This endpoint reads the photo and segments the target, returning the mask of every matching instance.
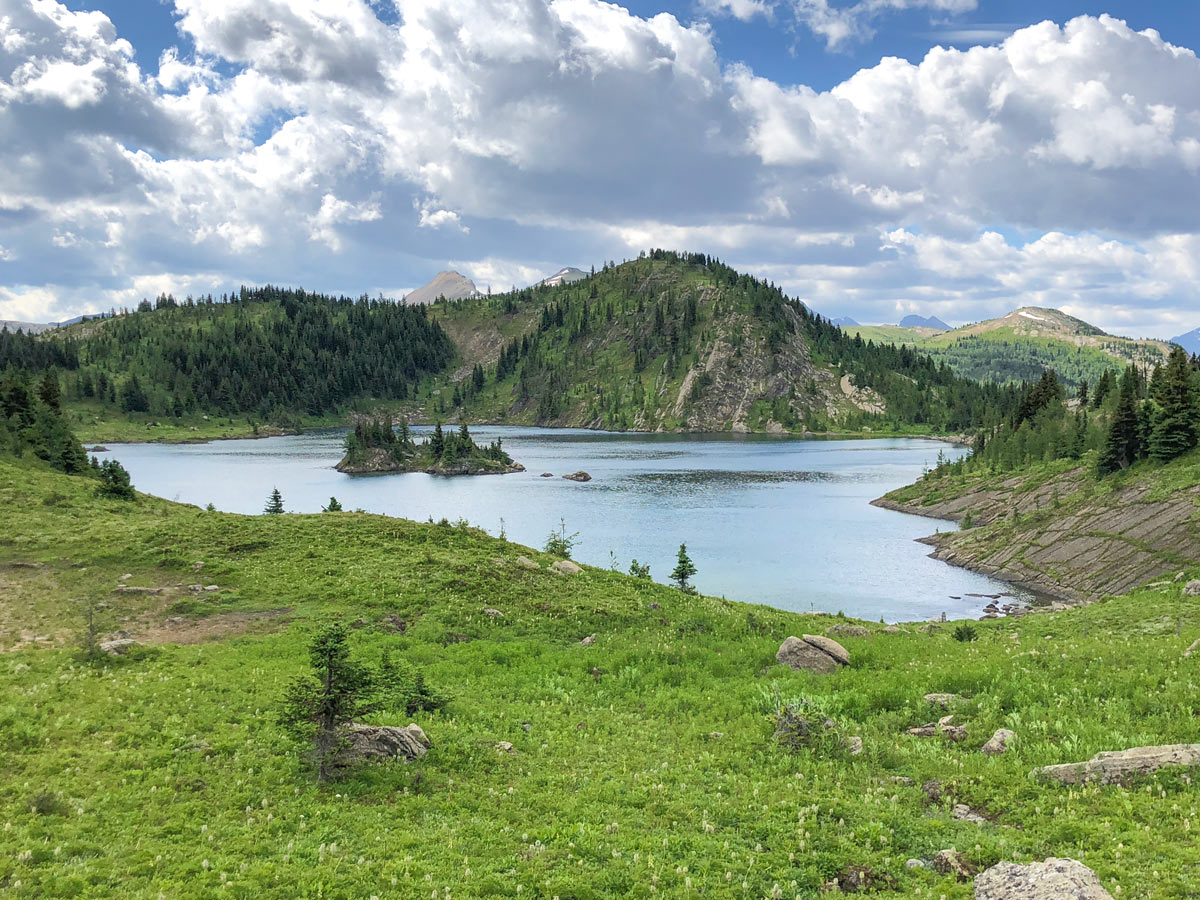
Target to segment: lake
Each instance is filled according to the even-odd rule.
[[[650,565],[654,580],[667,581],[682,541],[699,571],[694,582],[703,593],[799,611],[840,611],[869,620],[906,621],[946,614],[951,618],[979,615],[986,600],[967,595],[1007,593],[1031,599],[1009,585],[927,558],[929,548],[914,539],[957,525],[871,507],[869,501],[920,476],[943,452],[953,459],[965,451],[940,442],[903,438],[842,441],[803,440],[763,436],[614,434],[594,431],[482,426],[471,430],[478,443],[502,437],[505,449],[528,470],[518,474],[450,478],[413,474],[354,477],[336,472],[345,430],[331,429],[290,436],[193,444],[114,444],[98,456],[119,458],[139,490],[173,500],[240,513],[260,513],[272,488],[278,486],[288,512],[317,512],[335,495],[344,507],[420,520],[464,519],[496,535],[503,526],[509,540],[539,548],[563,520],[568,533],[579,532],[575,560],[607,568],[613,555],[623,571],[633,558]],[[581,469],[593,475],[589,483],[574,483],[560,476]]]

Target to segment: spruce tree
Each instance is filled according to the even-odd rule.
[[[278,488],[274,487],[264,508],[264,514],[281,514],[285,512],[284,506],[281,494]]]
[[[322,508],[324,512],[336,512],[344,510],[342,506],[335,496],[331,496],[328,505]]]
[[[1188,357],[1185,351],[1177,346],[1173,351],[1167,364],[1157,371],[1155,398],[1159,409],[1151,428],[1148,443],[1149,456],[1161,462],[1167,462],[1180,456],[1197,445],[1197,396]]]
[[[1137,460],[1140,441],[1139,432],[1136,377],[1131,366],[1121,379],[1118,402],[1097,465],[1099,475],[1104,476],[1128,467]]]
[[[690,583],[689,579],[696,574],[697,570],[687,553],[686,544],[681,542],[677,557],[677,564],[670,576],[672,580],[680,590],[689,593],[694,593],[694,589]]]
[[[430,441],[430,448],[432,456],[435,461],[441,458],[445,450],[445,436],[440,422],[437,422],[433,435]]]

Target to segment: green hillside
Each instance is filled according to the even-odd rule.
[[[1002,317],[947,331],[918,334],[919,329],[907,329],[896,326],[870,326],[845,329],[848,334],[861,334],[864,340],[903,344],[948,366],[960,375],[979,381],[1006,383],[1036,380],[1046,368],[1053,368],[1066,383],[1074,387],[1086,381],[1093,386],[1106,370],[1120,370],[1131,363],[1150,368],[1163,362],[1170,351],[1169,343],[1163,341],[1137,340],[1109,335],[1094,326],[1056,310],[1026,307]]]
[[[460,354],[460,367],[439,385],[422,413],[429,419],[460,414],[474,421],[641,430],[812,432],[908,431],[942,433],[975,427],[1004,416],[1015,394],[969,382],[911,350],[857,341],[767,283],[739,273],[706,255],[653,251],[648,255],[564,286],[435,304],[430,316],[451,335]]]
[[[0,547],[0,766],[0,890],[12,898],[396,897],[816,897],[831,880],[868,873],[873,896],[971,898],[972,882],[905,863],[955,846],[972,866],[1058,855],[1083,860],[1116,895],[1174,899],[1200,893],[1193,834],[1200,787],[1176,770],[1123,786],[1070,789],[1028,777],[1035,766],[1086,759],[1098,751],[1194,740],[1196,661],[1179,655],[1200,633],[1200,603],[1171,583],[1070,612],[975,624],[976,641],[955,641],[952,625],[929,633],[866,624],[868,637],[841,636],[852,664],[831,676],[794,672],[774,664],[774,651],[789,634],[822,633],[839,621],[690,595],[643,580],[593,568],[569,577],[547,571],[549,557],[464,528],[350,513],[246,517],[208,512],[140,495],[135,502],[97,499],[92,480],[50,473],[40,463],[0,461],[0,499],[6,512]],[[307,640],[319,615],[350,623],[353,656],[371,662],[386,652],[453,700],[439,712],[376,712],[379,724],[418,722],[433,742],[429,754],[411,765],[371,766],[321,788],[274,717],[287,683],[307,665]],[[146,646],[126,657],[86,665],[72,648],[90,604],[104,634],[122,630]],[[772,711],[791,702],[832,723],[825,738],[791,750],[773,738]],[[964,695],[953,711],[968,739],[914,738],[905,729],[945,714],[921,698],[932,691]],[[1017,733],[1009,753],[989,758],[978,747],[1001,726]],[[862,756],[846,755],[840,736],[863,738]],[[955,818],[960,803],[984,818],[981,823]],[[536,571],[514,564],[520,553],[542,564]],[[198,595],[186,586],[195,580],[218,588]]]

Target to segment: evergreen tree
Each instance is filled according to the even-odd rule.
[[[1140,441],[1138,419],[1136,375],[1131,366],[1122,378],[1120,383],[1118,403],[1097,464],[1098,473],[1102,476],[1127,468],[1137,460]]]
[[[324,512],[336,512],[344,510],[342,506],[335,496],[331,496],[328,505],[322,508]]]
[[[1148,444],[1149,456],[1161,462],[1167,462],[1185,453],[1197,445],[1197,394],[1187,353],[1179,347],[1175,347],[1167,364],[1155,372],[1162,372],[1154,394],[1159,408],[1150,429]]]
[[[446,442],[444,433],[440,421],[435,425],[435,429],[430,441],[430,447],[433,459],[436,461],[442,457],[446,448]]]
[[[38,396],[47,406],[56,411],[60,409],[61,391],[57,373],[51,368],[47,368],[38,389]]]
[[[677,564],[670,576],[672,580],[680,590],[689,593],[694,593],[694,589],[690,583],[690,578],[696,574],[697,570],[687,553],[686,543],[681,543],[677,556]]]
[[[98,492],[101,496],[124,500],[135,500],[135,494],[131,484],[129,472],[116,460],[105,460],[99,463],[98,472],[101,482]]]
[[[269,496],[264,509],[264,514],[281,514],[285,512],[283,501],[279,489],[275,486]]]
[[[281,724],[299,738],[311,743],[313,759],[317,767],[318,779],[323,782],[329,780],[336,771],[336,756],[343,749],[345,729],[353,722],[354,717],[372,710],[372,679],[368,670],[350,659],[346,627],[341,624],[328,624],[315,635],[309,649],[311,673],[298,677],[289,685],[279,717]]]

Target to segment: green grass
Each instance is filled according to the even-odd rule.
[[[1118,897],[1183,898],[1200,893],[1194,856],[1200,788],[1174,772],[1126,787],[1055,788],[1029,779],[1033,766],[1084,759],[1101,750],[1196,740],[1198,661],[1179,654],[1200,632],[1200,604],[1173,585],[1058,615],[976,623],[978,641],[957,642],[949,631],[846,638],[853,665],[831,677],[812,676],[775,667],[774,651],[788,634],[822,632],[838,620],[704,598],[594,568],[575,578],[517,568],[516,555],[550,558],[471,530],[351,513],[240,518],[141,496],[133,505],[97,499],[91,482],[51,474],[32,464],[0,462],[2,648],[27,629],[51,631],[48,645],[0,653],[0,892],[12,897],[545,897],[814,897],[849,862],[894,877],[896,888],[876,896],[969,898],[972,887],[903,863],[953,845],[979,865],[1057,855],[1082,859]],[[315,785],[272,715],[287,680],[302,669],[311,619],[329,613],[355,622],[354,647],[367,660],[390,647],[456,696],[447,710],[418,717],[434,748],[415,765],[369,768],[325,789]],[[289,610],[264,631],[196,644],[163,643],[132,659],[94,668],[80,663],[67,643],[78,618],[78,596],[106,601],[106,627],[138,630],[182,614],[184,631],[255,610]],[[775,745],[766,714],[773,695],[811,698],[867,748],[860,758],[789,752]],[[936,717],[921,697],[932,690],[970,695],[958,714],[970,733],[964,745],[910,737],[903,730]],[[955,821],[947,803],[929,804],[919,786],[942,778],[950,796],[995,818],[991,827]],[[1009,754],[989,759],[977,750],[998,726],[1019,735]],[[122,573],[131,585],[165,587],[163,595],[113,594]],[[217,601],[186,591],[193,580],[221,586]],[[399,714],[378,714],[379,723],[405,724]],[[405,620],[399,634],[385,617]]]

